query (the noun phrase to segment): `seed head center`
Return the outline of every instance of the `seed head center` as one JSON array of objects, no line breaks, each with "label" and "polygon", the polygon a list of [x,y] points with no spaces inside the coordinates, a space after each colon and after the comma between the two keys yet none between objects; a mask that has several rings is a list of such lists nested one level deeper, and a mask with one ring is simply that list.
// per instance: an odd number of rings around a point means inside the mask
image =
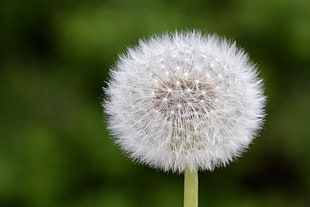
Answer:
[{"label": "seed head center", "polygon": [[213,102],[216,96],[213,86],[197,79],[172,79],[165,81],[158,85],[154,90],[153,102],[156,109],[163,114],[169,119],[183,119],[196,117],[200,117],[204,114],[209,112],[213,107]]}]

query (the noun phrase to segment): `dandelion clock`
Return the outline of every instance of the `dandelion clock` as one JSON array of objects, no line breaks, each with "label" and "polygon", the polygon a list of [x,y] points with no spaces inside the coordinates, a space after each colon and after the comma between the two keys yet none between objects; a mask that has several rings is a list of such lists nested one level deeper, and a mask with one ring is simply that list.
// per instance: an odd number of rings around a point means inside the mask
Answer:
[{"label": "dandelion clock", "polygon": [[237,157],[241,155],[256,136],[263,123],[265,98],[263,93],[262,80],[258,78],[255,65],[249,61],[247,54],[233,43],[213,35],[204,35],[196,31],[192,32],[177,32],[160,36],[155,36],[148,40],[141,40],[137,47],[128,49],[126,54],[121,55],[115,67],[111,71],[111,79],[105,89],[106,98],[103,104],[105,112],[108,116],[108,127],[114,136],[117,144],[134,160],[152,167],[167,171],[185,174],[184,191],[184,207],[198,207],[198,170],[212,170],[217,167],[224,166]]}]

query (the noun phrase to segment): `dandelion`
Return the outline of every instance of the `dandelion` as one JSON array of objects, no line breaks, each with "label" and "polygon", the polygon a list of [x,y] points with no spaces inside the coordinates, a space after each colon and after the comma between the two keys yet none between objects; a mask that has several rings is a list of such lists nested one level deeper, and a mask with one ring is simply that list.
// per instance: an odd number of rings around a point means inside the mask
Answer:
[{"label": "dandelion", "polygon": [[[105,90],[107,97],[104,103],[105,112],[109,115],[108,120],[109,128],[115,137],[115,142],[134,160],[165,171],[185,173],[185,185],[197,186],[197,170],[213,170],[217,167],[224,166],[237,157],[245,150],[255,137],[263,122],[265,98],[263,92],[262,81],[258,78],[256,68],[243,50],[237,48],[236,44],[220,38],[215,35],[204,35],[199,32],[177,32],[160,36],[154,36],[150,40],[140,41],[137,47],[128,49],[127,53],[121,56],[115,67],[111,72],[111,80]],[[190,187],[185,187],[185,196],[190,194]],[[190,203],[198,203],[192,199],[188,199]],[[196,206],[196,204],[190,204],[185,206]]]}]

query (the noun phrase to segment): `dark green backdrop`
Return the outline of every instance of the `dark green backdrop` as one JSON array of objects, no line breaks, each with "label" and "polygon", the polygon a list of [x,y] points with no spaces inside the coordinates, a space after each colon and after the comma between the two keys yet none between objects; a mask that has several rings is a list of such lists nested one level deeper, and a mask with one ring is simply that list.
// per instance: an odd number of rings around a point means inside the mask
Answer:
[{"label": "dark green backdrop", "polygon": [[0,0],[0,174],[0,207],[135,207],[139,206],[158,207],[182,207],[183,177],[179,175],[168,174],[133,163],[112,143],[111,138],[106,130],[100,103],[103,97],[101,88],[108,78],[108,72],[115,62],[119,53],[124,52],[126,47],[136,45],[139,38],[146,38],[152,34],[179,29],[199,29],[205,32],[214,32],[233,39],[251,55],[251,59],[258,64],[268,94],[267,121],[261,135],[242,157],[227,167],[210,172],[200,172],[200,206],[259,207],[307,207],[310,202],[310,77],[310,0],[257,0],[253,1],[231,0],[220,1],[214,0],[101,0],[71,0],[67,1],[59,0],[50,1],[34,0]]}]

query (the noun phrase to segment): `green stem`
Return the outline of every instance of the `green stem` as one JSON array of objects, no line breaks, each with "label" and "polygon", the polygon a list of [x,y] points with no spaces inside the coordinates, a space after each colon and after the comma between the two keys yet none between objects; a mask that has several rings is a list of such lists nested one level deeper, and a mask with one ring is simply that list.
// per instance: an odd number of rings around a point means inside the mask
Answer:
[{"label": "green stem", "polygon": [[190,171],[187,169],[184,174],[184,207],[198,207],[198,170]]}]

